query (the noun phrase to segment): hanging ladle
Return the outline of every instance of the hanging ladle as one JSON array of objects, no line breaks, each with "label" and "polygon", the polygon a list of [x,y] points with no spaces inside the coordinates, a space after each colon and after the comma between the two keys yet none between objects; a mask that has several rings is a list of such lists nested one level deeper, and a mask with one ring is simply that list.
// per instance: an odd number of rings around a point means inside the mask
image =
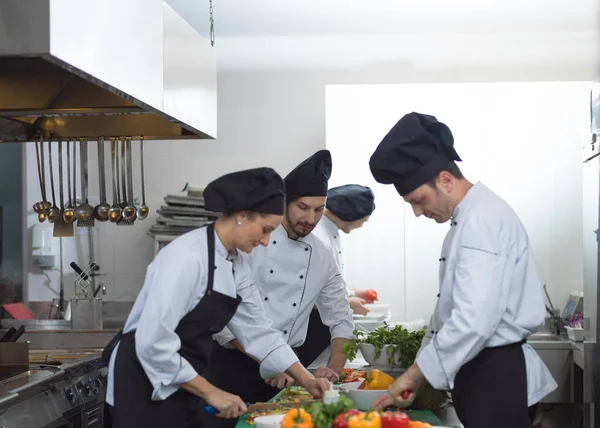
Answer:
[{"label": "hanging ladle", "polygon": [[99,177],[100,202],[94,209],[94,218],[102,222],[109,220],[109,211],[111,207],[106,201],[105,169],[104,146],[104,137],[99,137],[97,142],[98,146],[98,155]]},{"label": "hanging ladle", "polygon": [[118,177],[117,174],[118,169],[115,165],[116,157],[116,147],[117,143],[114,138],[111,138],[111,158],[112,174],[113,196],[113,204],[109,210],[109,218],[112,223],[116,223],[120,219],[122,211],[119,202],[119,198],[117,188]]},{"label": "hanging ladle", "polygon": [[144,170],[144,149],[143,147],[144,143],[144,139],[142,135],[140,138],[140,148],[141,170],[141,184],[142,200],[140,205],[137,210],[137,218],[140,220],[146,219],[149,213],[149,209],[145,202],[145,193]]},{"label": "hanging ladle", "polygon": [[49,210],[47,215],[49,223],[54,223],[58,218],[60,214],[60,210],[56,205],[56,201],[54,183],[53,173],[53,169],[52,150],[51,141],[48,141],[49,159],[49,166],[51,187],[52,199],[52,205]]},{"label": "hanging ladle", "polygon": [[[68,204],[63,213],[63,219],[67,224],[71,224],[75,220],[74,211],[75,199],[75,195],[71,196],[71,183],[70,168],[71,164],[70,157],[70,139],[67,139],[66,143],[67,159],[67,195],[69,200]],[[74,170],[73,179],[73,186],[75,189],[75,167],[76,169],[75,162],[73,165]],[[75,141],[73,145],[74,149],[74,162],[76,157],[75,154]]]}]

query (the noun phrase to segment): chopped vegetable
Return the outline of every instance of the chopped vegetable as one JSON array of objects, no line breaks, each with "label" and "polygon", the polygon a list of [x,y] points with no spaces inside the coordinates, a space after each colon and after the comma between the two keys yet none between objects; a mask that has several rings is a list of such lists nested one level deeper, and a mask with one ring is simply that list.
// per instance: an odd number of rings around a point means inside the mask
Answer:
[{"label": "chopped vegetable", "polygon": [[345,368],[340,376],[340,382],[345,383],[355,382],[365,377],[366,371],[364,370],[356,370],[348,368]]},{"label": "chopped vegetable", "polygon": [[388,412],[383,413],[381,417],[382,419],[382,428],[409,428],[410,419],[405,413],[401,412]]},{"label": "chopped vegetable", "polygon": [[384,327],[381,327],[372,332],[366,334],[360,331],[354,331],[355,339],[350,342],[344,344],[343,351],[351,362],[355,359],[360,343],[372,344],[375,348],[375,358],[379,358],[383,350],[384,346],[388,345],[390,354],[389,363],[392,369],[398,366],[406,368],[413,364],[421,345],[422,340],[425,334],[425,330],[413,332],[409,332],[400,325],[391,327],[386,323]]},{"label": "chopped vegetable", "polygon": [[284,414],[288,412],[288,410],[280,409],[273,409],[271,410],[263,410],[250,413],[247,418],[246,421],[247,424],[252,426],[256,425],[254,421],[257,417],[271,415]]},{"label": "chopped vegetable", "polygon": [[281,423],[281,428],[313,428],[313,423],[311,415],[306,412],[303,408],[298,408],[291,410],[287,413],[285,415]]},{"label": "chopped vegetable", "polygon": [[348,428],[348,421],[350,417],[360,414],[361,412],[357,410],[350,410],[348,411],[343,413],[337,416],[337,417],[334,422],[334,428]]},{"label": "chopped vegetable", "polygon": [[286,387],[277,397],[277,402],[288,403],[300,403],[313,400],[313,396],[307,391],[303,388],[298,386]]},{"label": "chopped vegetable", "polygon": [[331,428],[337,416],[354,408],[354,403],[350,398],[344,395],[341,395],[337,403],[333,404],[325,404],[321,402],[316,402],[309,407],[308,411],[312,417],[315,428]]},{"label": "chopped vegetable", "polygon": [[378,370],[373,369],[369,374],[366,380],[366,383],[363,389],[372,390],[386,390],[394,383],[394,378]]},{"label": "chopped vegetable", "polygon": [[409,425],[407,426],[410,428],[432,428],[432,426],[430,424],[422,422],[416,421],[410,421]]},{"label": "chopped vegetable", "polygon": [[374,411],[367,413],[361,412],[360,414],[350,417],[348,421],[348,428],[382,428],[382,422],[380,414]]}]

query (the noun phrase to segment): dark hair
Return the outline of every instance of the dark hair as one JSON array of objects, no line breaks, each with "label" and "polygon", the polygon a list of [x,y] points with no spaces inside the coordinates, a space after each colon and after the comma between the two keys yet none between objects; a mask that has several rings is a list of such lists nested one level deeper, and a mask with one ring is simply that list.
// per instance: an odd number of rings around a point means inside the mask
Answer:
[{"label": "dark hair", "polygon": [[[465,177],[464,176],[461,171],[457,164],[453,161],[450,161],[446,166],[446,167],[441,170],[440,173],[444,171],[448,172],[449,173],[454,177],[458,179],[462,179]],[[432,187],[436,189],[436,181],[439,175],[439,172],[434,179],[430,180],[427,184]]]}]

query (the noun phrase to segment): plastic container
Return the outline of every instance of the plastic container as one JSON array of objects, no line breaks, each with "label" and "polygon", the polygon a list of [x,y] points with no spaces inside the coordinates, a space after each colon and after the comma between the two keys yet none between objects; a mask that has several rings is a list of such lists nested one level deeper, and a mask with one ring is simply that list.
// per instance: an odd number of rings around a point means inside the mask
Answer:
[{"label": "plastic container", "polygon": [[584,340],[584,329],[582,328],[565,327],[567,331],[568,337],[571,340],[575,342],[583,342]]}]

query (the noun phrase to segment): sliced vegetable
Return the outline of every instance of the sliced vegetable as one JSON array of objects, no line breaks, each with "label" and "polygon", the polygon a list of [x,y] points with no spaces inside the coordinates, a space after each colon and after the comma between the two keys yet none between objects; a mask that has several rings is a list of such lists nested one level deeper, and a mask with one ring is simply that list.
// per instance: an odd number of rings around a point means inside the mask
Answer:
[{"label": "sliced vegetable", "polygon": [[361,412],[360,414],[350,417],[348,421],[348,428],[382,428],[382,422],[380,414],[377,412],[371,412],[367,413]]},{"label": "sliced vegetable", "polygon": [[430,424],[418,421],[411,421],[408,427],[411,428],[432,428],[432,426]]},{"label": "sliced vegetable", "polygon": [[296,408],[286,413],[281,423],[281,428],[313,428],[313,423],[311,415],[302,408]]},{"label": "sliced vegetable", "polygon": [[357,410],[351,410],[338,415],[334,422],[334,428],[348,428],[348,421],[350,417],[360,414],[361,412]]},{"label": "sliced vegetable", "polygon": [[381,417],[382,419],[382,428],[409,428],[410,420],[406,414],[402,412],[384,412]]}]

